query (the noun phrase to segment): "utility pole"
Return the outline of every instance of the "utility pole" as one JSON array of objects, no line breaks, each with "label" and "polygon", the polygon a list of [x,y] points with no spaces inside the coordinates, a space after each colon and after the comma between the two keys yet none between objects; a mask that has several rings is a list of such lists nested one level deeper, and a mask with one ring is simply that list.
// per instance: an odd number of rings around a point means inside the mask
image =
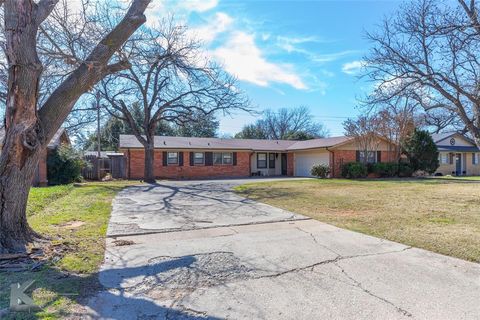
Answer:
[{"label": "utility pole", "polygon": [[101,144],[100,125],[100,93],[98,90],[96,93],[96,98],[97,118],[97,175],[99,181],[100,179],[100,173],[101,153]]}]

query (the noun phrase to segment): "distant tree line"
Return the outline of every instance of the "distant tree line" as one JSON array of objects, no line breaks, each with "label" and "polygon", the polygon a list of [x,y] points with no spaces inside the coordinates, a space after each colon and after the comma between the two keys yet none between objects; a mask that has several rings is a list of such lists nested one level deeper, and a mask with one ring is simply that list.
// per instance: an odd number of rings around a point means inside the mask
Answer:
[{"label": "distant tree line", "polygon": [[319,122],[313,121],[314,118],[309,109],[304,106],[294,108],[281,108],[276,111],[268,109],[263,112],[262,117],[252,124],[244,126],[242,130],[234,136],[235,138],[248,139],[263,139],[286,140],[305,140],[326,137],[329,131]]}]

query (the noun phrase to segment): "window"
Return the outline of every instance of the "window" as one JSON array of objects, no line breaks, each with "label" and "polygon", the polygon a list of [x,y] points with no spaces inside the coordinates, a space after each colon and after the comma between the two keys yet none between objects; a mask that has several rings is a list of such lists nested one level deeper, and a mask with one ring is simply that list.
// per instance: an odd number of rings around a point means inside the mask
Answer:
[{"label": "window", "polygon": [[232,164],[232,153],[222,153],[223,163],[224,164]]},{"label": "window", "polygon": [[178,162],[178,152],[168,152],[167,161],[168,164],[177,164]]},{"label": "window", "polygon": [[448,154],[446,153],[440,153],[439,158],[440,156],[440,163],[443,164],[447,164],[449,163]]},{"label": "window", "polygon": [[269,168],[275,168],[275,160],[276,154],[274,153],[270,153],[269,156]]},{"label": "window", "polygon": [[216,164],[222,164],[222,153],[213,153],[213,163]]},{"label": "window", "polygon": [[360,162],[365,163],[365,155],[367,152],[367,157],[366,162],[369,163],[375,163],[376,161],[376,152],[374,151],[370,151],[366,152],[364,151],[360,151]]},{"label": "window", "polygon": [[473,165],[477,165],[479,164],[480,156],[479,158],[480,154],[478,153],[472,153],[472,163]]},{"label": "window", "polygon": [[262,168],[267,168],[267,153],[257,153],[257,168],[261,169]]},{"label": "window", "polygon": [[232,153],[225,153],[215,152],[217,153],[213,153],[213,163],[218,165],[223,164],[232,164],[232,157],[233,159]]},{"label": "window", "polygon": [[202,152],[195,152],[194,155],[194,163],[195,165],[199,165],[204,164],[204,153]]}]

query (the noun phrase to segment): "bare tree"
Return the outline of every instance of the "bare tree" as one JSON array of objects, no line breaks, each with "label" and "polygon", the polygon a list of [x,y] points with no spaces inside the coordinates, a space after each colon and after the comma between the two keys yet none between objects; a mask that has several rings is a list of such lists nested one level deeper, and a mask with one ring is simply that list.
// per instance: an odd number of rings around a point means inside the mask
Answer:
[{"label": "bare tree", "polygon": [[328,131],[321,123],[313,121],[313,116],[308,108],[304,106],[294,108],[282,108],[277,111],[269,110],[264,111],[263,117],[254,124],[246,126],[235,136],[238,138],[248,138],[267,139],[284,140],[288,139],[293,140],[304,140],[324,137],[328,135]]},{"label": "bare tree", "polygon": [[[229,76],[202,56],[199,45],[196,41],[188,37],[185,27],[176,25],[170,20],[165,20],[162,24],[161,31],[146,27],[134,39],[130,40],[122,50],[121,55],[127,57],[131,65],[128,69],[114,76],[108,77],[102,82],[101,90],[102,98],[108,102],[104,106],[112,115],[127,122],[138,140],[144,146],[145,152],[144,181],[151,183],[155,182],[154,165],[154,138],[156,128],[159,122],[165,121],[179,125],[195,121],[199,113],[207,116],[219,112],[227,113],[236,109],[248,110],[248,103],[241,93],[235,86],[235,79]],[[135,104],[140,104],[143,117],[142,123],[136,122],[132,114]]]},{"label": "bare tree", "polygon": [[365,60],[369,77],[378,85],[375,94],[382,97],[409,96],[422,106],[427,113],[440,115],[445,125],[456,121],[447,117],[453,115],[458,118],[473,137],[477,145],[480,146],[480,65],[479,60],[480,30],[478,18],[478,5],[475,0],[468,1],[458,0],[457,4],[448,1],[430,0],[414,0],[405,4],[394,17],[385,20],[381,26],[381,32],[367,34],[375,46]]},{"label": "bare tree", "polygon": [[346,120],[343,124],[346,135],[353,138],[358,148],[363,154],[363,162],[366,164],[370,155],[374,157],[379,145],[380,141],[378,138],[379,136],[379,120],[377,115],[362,115],[355,119],[350,119]]},{"label": "bare tree", "polygon": [[104,77],[129,67],[125,61],[110,62],[114,54],[146,19],[143,14],[150,0],[133,0],[123,19],[97,43],[91,46],[88,54],[51,92],[42,103],[37,112],[39,87],[42,77],[43,65],[39,58],[37,50],[37,36],[42,24],[50,15],[59,0],[40,0],[37,4],[31,0],[6,0],[3,5],[4,9],[5,49],[8,65],[8,81],[5,124],[6,134],[0,158],[0,252],[21,250],[25,250],[25,244],[33,239],[34,234],[28,225],[26,217],[26,205],[31,182],[41,154],[69,114],[78,99]]},{"label": "bare tree", "polygon": [[396,96],[375,105],[369,111],[374,113],[373,119],[377,122],[376,126],[377,134],[390,142],[389,145],[389,150],[395,154],[395,159],[390,160],[399,160],[402,150],[402,146],[406,140],[413,132],[415,128],[424,124],[425,118],[419,114],[419,106],[414,99],[402,96]]}]

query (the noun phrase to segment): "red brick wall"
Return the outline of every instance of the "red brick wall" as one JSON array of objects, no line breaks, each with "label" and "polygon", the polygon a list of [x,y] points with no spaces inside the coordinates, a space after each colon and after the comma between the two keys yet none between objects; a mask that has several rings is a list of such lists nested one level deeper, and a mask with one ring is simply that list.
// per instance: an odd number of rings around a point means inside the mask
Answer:
[{"label": "red brick wall", "polygon": [[[330,156],[331,162],[330,164],[332,173],[331,173],[333,177],[337,178],[341,177],[341,168],[343,164],[350,162],[355,162],[356,160],[356,151],[354,150],[334,150]],[[332,161],[333,159],[333,163],[332,165]]]},{"label": "red brick wall", "polygon": [[[350,162],[356,162],[356,150],[336,150],[331,152],[330,159],[330,165],[332,172],[332,176],[337,178],[341,177],[341,168],[343,164]],[[396,160],[394,151],[381,151],[381,157],[380,162],[392,162]]]},{"label": "red brick wall", "polygon": [[295,167],[294,153],[287,153],[287,176],[294,176],[294,165]]},{"label": "red brick wall", "polygon": [[[173,165],[163,166],[163,150],[155,150],[154,170],[155,178],[187,179],[206,178],[231,177],[246,177],[250,176],[250,152],[237,152],[237,165],[216,165],[208,166],[200,165],[190,166],[189,155],[189,151],[183,151],[183,166]],[[144,149],[131,149],[129,150],[121,150],[127,157],[127,174],[130,179],[142,179],[144,176]]]}]

